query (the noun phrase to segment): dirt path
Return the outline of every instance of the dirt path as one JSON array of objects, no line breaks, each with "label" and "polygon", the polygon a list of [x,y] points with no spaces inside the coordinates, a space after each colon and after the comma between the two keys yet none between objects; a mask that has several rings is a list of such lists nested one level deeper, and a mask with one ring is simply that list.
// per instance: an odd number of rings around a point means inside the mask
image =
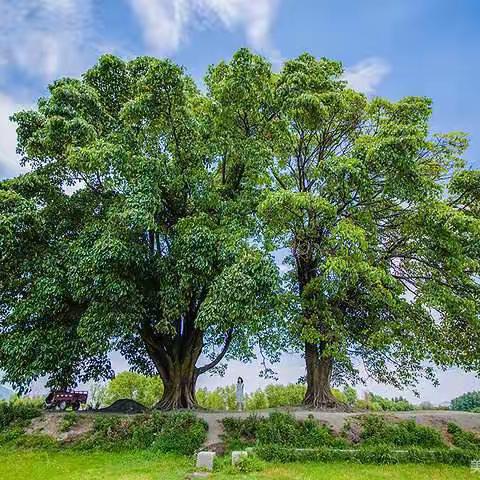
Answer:
[{"label": "dirt path", "polygon": [[[467,412],[435,411],[421,410],[423,411],[395,412],[386,412],[374,413],[393,419],[403,420],[406,419],[414,419],[417,423],[435,427],[443,430],[449,422],[454,422],[464,429],[474,431],[480,434],[480,414]],[[221,435],[224,431],[220,421],[225,417],[245,418],[254,413],[260,416],[268,416],[270,412],[275,410],[264,410],[255,412],[198,412],[197,415],[208,423],[209,427],[208,435],[206,445],[212,445],[221,442]],[[305,419],[310,415],[332,427],[335,431],[339,432],[348,418],[364,414],[369,412],[357,412],[353,413],[316,411],[306,410],[288,410],[298,419]]]}]

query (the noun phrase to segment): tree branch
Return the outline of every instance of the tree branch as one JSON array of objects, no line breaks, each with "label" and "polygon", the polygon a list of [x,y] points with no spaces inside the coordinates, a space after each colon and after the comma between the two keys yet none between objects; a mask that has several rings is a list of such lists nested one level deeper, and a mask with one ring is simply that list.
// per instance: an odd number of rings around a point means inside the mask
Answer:
[{"label": "tree branch", "polygon": [[199,375],[204,373],[210,370],[219,364],[226,354],[231,343],[233,336],[233,327],[227,333],[224,346],[222,350],[216,358],[211,362],[201,367],[196,367],[196,374]]}]

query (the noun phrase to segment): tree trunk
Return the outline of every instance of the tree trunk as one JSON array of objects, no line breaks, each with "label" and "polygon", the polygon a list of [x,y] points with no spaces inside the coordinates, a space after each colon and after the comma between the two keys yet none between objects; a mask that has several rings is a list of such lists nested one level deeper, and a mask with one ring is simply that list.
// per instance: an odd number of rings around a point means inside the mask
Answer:
[{"label": "tree trunk", "polygon": [[180,372],[174,372],[169,379],[163,381],[164,385],[164,390],[162,398],[155,406],[156,409],[166,410],[189,409],[193,409],[198,407],[195,396],[196,373],[187,372],[185,373]]},{"label": "tree trunk", "polygon": [[321,353],[318,345],[306,342],[305,347],[305,356],[307,375],[307,391],[303,402],[306,407],[319,409],[336,408],[340,406],[340,404],[332,393],[330,385],[333,366],[333,359],[329,357],[324,357]]}]

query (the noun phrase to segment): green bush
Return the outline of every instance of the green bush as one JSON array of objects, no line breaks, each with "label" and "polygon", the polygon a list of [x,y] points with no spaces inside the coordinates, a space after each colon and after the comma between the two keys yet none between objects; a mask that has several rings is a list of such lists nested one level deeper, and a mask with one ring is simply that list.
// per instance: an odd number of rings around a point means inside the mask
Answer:
[{"label": "green bush", "polygon": [[382,445],[346,450],[326,448],[299,450],[277,445],[269,445],[256,448],[256,454],[264,460],[271,462],[287,463],[296,462],[325,462],[344,461],[369,464],[386,464],[409,463],[463,465],[469,465],[472,460],[476,459],[478,455],[469,451],[455,448],[451,449],[438,449],[428,450],[415,448],[399,451],[394,450],[389,446]]},{"label": "green bush", "polygon": [[14,425],[25,426],[29,424],[32,419],[41,415],[41,407],[37,401],[28,399],[15,399],[9,402],[5,401],[0,401],[0,431]]},{"label": "green bush", "polygon": [[44,434],[22,434],[17,437],[14,442],[14,446],[18,448],[29,449],[44,449],[46,450],[58,447],[58,442],[52,437],[48,435]]},{"label": "green bush", "polygon": [[95,419],[93,431],[76,446],[83,450],[99,449],[108,451],[130,449],[149,449],[164,452],[171,452],[188,455],[193,453],[205,442],[208,425],[191,413],[185,412],[170,414],[155,412],[151,414],[132,417],[111,416],[99,417]]},{"label": "green bush", "polygon": [[274,444],[302,448],[326,446],[343,446],[344,442],[334,436],[326,426],[322,425],[312,417],[303,421],[297,420],[291,415],[286,413],[274,412],[266,419],[260,423],[257,434],[257,440],[260,445]]},{"label": "green bush", "polygon": [[72,427],[78,423],[78,417],[77,413],[72,411],[65,414],[62,419],[60,424],[60,428],[59,428],[61,432],[66,432],[70,431]]},{"label": "green bush", "polygon": [[235,472],[246,473],[258,472],[264,469],[264,465],[258,457],[249,455],[248,456],[242,457],[234,467]]},{"label": "green bush", "polygon": [[469,450],[480,450],[480,438],[472,432],[462,430],[459,426],[453,423],[449,423],[447,427],[447,431],[451,436],[453,445],[462,449]]},{"label": "green bush", "polygon": [[419,425],[413,420],[407,420],[396,423],[388,422],[382,417],[374,415],[365,416],[360,419],[362,430],[360,436],[362,443],[366,445],[388,445],[400,447],[417,447],[428,448],[441,447],[445,446],[441,436],[440,432],[430,427]]},{"label": "green bush", "polygon": [[339,447],[345,446],[345,441],[334,436],[328,428],[312,418],[301,421],[296,419],[290,414],[278,412],[272,412],[268,418],[262,418],[255,416],[250,416],[245,419],[231,418],[225,418],[223,422],[226,442],[229,448],[251,445],[256,443],[260,445],[275,444],[293,447],[303,448],[324,446]]}]

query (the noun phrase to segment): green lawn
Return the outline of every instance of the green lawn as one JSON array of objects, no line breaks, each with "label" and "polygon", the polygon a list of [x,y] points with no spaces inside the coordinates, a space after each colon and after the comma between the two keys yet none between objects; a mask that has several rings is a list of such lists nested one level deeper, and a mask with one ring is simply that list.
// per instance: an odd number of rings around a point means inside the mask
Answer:
[{"label": "green lawn", "polygon": [[[139,453],[89,453],[82,454],[74,452],[8,451],[0,451],[0,480],[18,480],[22,479],[37,480],[130,480],[177,480],[184,479],[186,474],[193,471],[191,462],[184,457],[180,457]],[[338,464],[270,465],[261,473],[228,475],[223,473],[218,473],[209,478],[213,480],[223,480],[230,478],[241,480],[263,479],[268,480],[381,480],[422,480],[473,479],[477,477],[468,468],[437,466],[406,465],[396,466],[373,466],[336,463]]]}]

